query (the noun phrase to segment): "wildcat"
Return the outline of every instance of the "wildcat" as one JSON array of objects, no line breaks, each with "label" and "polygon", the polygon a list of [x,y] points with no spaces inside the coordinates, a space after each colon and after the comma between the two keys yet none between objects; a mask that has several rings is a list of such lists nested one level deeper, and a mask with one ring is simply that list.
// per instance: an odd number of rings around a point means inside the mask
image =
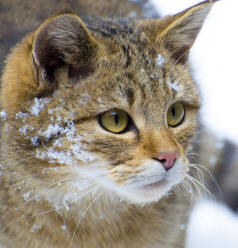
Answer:
[{"label": "wildcat", "polygon": [[1,121],[0,234],[1,247],[88,247],[112,247],[116,248],[131,247],[159,247],[163,248],[184,247],[187,212],[191,204],[181,191],[185,190],[189,194],[195,181],[189,173],[190,166],[186,155],[191,145],[197,125],[200,102],[198,89],[191,77],[187,63],[188,53],[198,34],[208,13],[215,1],[205,1],[173,16],[168,16],[160,19],[122,20],[95,18],[81,18],[72,13],[66,12],[49,18],[35,31],[22,40],[12,51],[3,70],[1,94]]}]

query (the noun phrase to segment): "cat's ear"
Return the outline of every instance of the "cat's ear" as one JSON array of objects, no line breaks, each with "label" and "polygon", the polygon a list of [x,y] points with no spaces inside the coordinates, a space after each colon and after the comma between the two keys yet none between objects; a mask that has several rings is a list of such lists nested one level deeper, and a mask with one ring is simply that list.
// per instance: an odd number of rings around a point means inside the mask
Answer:
[{"label": "cat's ear", "polygon": [[168,17],[162,20],[162,24],[160,27],[160,31],[157,37],[157,42],[162,43],[169,51],[172,56],[176,61],[180,63],[184,63],[187,61],[188,53],[201,29],[204,22],[213,4],[216,0],[206,1],[196,5],[181,12],[173,16]]},{"label": "cat's ear", "polygon": [[58,69],[63,67],[67,67],[69,77],[73,78],[74,77],[81,78],[86,76],[94,70],[94,64],[99,48],[97,41],[92,36],[82,20],[77,16],[73,14],[63,14],[49,19],[41,25],[34,35],[34,39],[32,55],[36,80],[38,84],[43,82],[52,83],[55,79],[55,74]]}]

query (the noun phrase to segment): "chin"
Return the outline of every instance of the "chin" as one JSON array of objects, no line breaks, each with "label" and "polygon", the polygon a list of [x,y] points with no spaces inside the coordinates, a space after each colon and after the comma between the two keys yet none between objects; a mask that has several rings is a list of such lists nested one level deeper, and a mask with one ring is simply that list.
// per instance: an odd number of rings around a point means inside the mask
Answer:
[{"label": "chin", "polygon": [[119,195],[127,201],[131,203],[144,205],[156,202],[169,193],[171,189],[174,185],[163,180],[162,181],[157,183],[159,185],[155,186],[154,185],[141,187],[137,189],[138,188],[129,188],[120,190]]}]

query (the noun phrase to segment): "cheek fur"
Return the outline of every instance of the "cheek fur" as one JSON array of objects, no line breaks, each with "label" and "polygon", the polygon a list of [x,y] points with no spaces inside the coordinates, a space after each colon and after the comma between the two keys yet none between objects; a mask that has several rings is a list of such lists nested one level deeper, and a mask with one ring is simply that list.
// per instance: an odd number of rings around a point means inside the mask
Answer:
[{"label": "cheek fur", "polygon": [[[131,178],[142,171],[147,169],[142,166],[145,160],[151,159],[150,160],[158,154],[158,149],[164,146],[160,144],[166,143],[161,137],[152,138],[148,139],[146,135],[139,140],[137,139],[133,141],[129,140],[121,139],[119,135],[114,137],[107,137],[106,139],[104,135],[99,136],[97,135],[93,141],[87,144],[87,149],[92,153],[97,154],[100,158],[103,165],[104,162],[105,167],[108,171],[107,176],[114,182],[119,185],[123,185]],[[167,144],[177,149],[181,157],[184,157],[183,147],[173,138],[167,137]],[[156,161],[158,168],[163,166]],[[169,139],[174,140],[172,143],[168,143]],[[168,132],[166,135],[169,136]]]}]

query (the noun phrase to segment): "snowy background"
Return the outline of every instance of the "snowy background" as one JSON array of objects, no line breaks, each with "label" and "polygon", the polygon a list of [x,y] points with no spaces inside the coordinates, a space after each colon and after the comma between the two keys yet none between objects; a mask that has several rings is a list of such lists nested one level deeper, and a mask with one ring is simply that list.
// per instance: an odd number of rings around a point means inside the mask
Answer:
[{"label": "snowy background", "polygon": [[[203,98],[202,116],[203,122],[211,131],[222,138],[226,137],[238,144],[238,106],[237,102],[238,98],[238,82],[237,78],[238,68],[238,16],[238,0],[221,0],[215,4],[200,33],[191,51],[190,57],[194,71],[196,80],[199,84]],[[238,216],[233,213],[227,207],[210,202],[204,201],[195,208],[191,217],[189,227],[187,244],[187,248],[238,248]],[[202,1],[197,0],[151,0],[155,6],[162,15],[173,14]]]}]

